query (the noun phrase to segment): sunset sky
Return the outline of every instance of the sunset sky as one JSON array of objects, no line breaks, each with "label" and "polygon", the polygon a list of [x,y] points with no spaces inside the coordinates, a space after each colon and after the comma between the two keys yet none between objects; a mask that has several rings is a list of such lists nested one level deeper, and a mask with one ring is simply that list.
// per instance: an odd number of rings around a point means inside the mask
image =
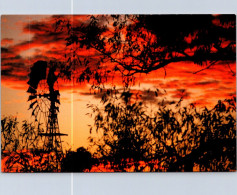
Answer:
[{"label": "sunset sky", "polygon": [[[55,17],[45,15],[29,16],[10,15],[1,17],[1,70],[2,74],[1,79],[1,109],[2,116],[7,116],[11,115],[16,116],[20,121],[26,119],[32,122],[31,110],[28,110],[29,106],[27,88],[28,74],[33,63],[39,60],[43,60],[56,59],[63,60],[65,51],[65,37],[56,33],[53,25],[56,21]],[[152,72],[148,74],[136,74],[136,83],[133,89],[139,90],[145,95],[148,89],[154,90],[157,88],[168,92],[162,96],[170,100],[178,100],[182,95],[184,98],[184,104],[196,103],[199,107],[210,107],[216,104],[218,100],[223,100],[231,97],[236,94],[236,78],[232,71],[236,71],[236,64],[218,64],[204,71],[195,74],[193,73],[203,68],[190,62],[182,63],[179,62],[168,65],[165,70],[161,69]],[[81,146],[87,147],[88,143],[89,129],[88,125],[93,125],[93,120],[85,114],[92,111],[85,106],[89,103],[99,104],[100,98],[89,93],[90,84],[83,83],[79,84],[70,82],[59,82],[60,98],[61,102],[59,116],[59,124],[61,133],[67,133],[68,137],[63,137],[64,145],[67,148],[67,143],[75,149]],[[74,16],[73,20],[77,23],[87,22],[88,16]],[[96,55],[92,50],[83,50],[80,55],[84,56]],[[146,101],[150,104],[156,104],[157,100],[147,95]],[[120,87],[118,82],[114,81],[118,88]]]}]

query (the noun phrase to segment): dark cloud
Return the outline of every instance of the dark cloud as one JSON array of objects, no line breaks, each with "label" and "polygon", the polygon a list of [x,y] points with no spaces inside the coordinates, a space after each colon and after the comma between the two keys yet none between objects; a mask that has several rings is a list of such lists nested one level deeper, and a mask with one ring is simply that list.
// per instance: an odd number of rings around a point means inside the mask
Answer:
[{"label": "dark cloud", "polygon": [[236,92],[231,92],[233,93],[228,93],[227,96],[236,96]]},{"label": "dark cloud", "polygon": [[[181,71],[181,73],[185,73],[188,74],[193,75],[195,71],[193,70],[185,70]],[[205,76],[208,74],[205,72],[200,72],[194,75],[198,75],[201,76]]]},{"label": "dark cloud", "polygon": [[164,83],[160,83],[160,86],[165,89],[170,89],[168,88],[173,89],[178,88],[180,83],[180,80],[174,79],[176,80],[172,80],[168,82]]},{"label": "dark cloud", "polygon": [[2,47],[1,46],[1,51],[2,55],[4,53],[9,53],[10,52],[8,48]]},{"label": "dark cloud", "polygon": [[29,73],[27,70],[29,69],[24,65],[26,64],[22,63],[18,62],[20,63],[7,63],[3,65],[2,66],[1,75],[5,77],[5,79],[23,80],[26,80],[28,76],[28,72]]},{"label": "dark cloud", "polygon": [[4,76],[8,76],[12,75],[12,69],[8,68],[10,69],[1,70],[1,75]]},{"label": "dark cloud", "polygon": [[209,81],[205,81],[194,83],[198,85],[203,85],[216,84],[220,83],[221,82],[216,80],[213,80]]},{"label": "dark cloud", "polygon": [[[165,94],[159,91],[145,90],[132,90],[130,91],[132,94],[132,98],[136,100],[141,100],[145,102],[153,103],[157,103],[158,101],[158,97],[162,97]],[[82,95],[87,96],[92,96],[97,99],[101,99],[102,97],[106,92],[107,91],[104,91],[100,92],[95,92],[97,93],[89,92],[81,92],[78,94]],[[119,93],[121,96],[122,92],[122,91],[120,91]]]},{"label": "dark cloud", "polygon": [[1,47],[1,70],[2,80],[3,82],[18,81],[22,81],[27,80],[28,71],[29,69],[25,64],[25,59],[24,59],[14,51],[11,46],[10,48],[5,47]]},{"label": "dark cloud", "polygon": [[91,92],[92,93],[88,92],[81,92],[78,94],[85,96],[92,96],[97,99],[101,99],[102,97],[105,93],[106,92],[95,92],[97,93]]},{"label": "dark cloud", "polygon": [[[21,59],[21,56],[19,55],[15,55],[17,56],[9,57],[2,57],[1,59],[3,64],[4,61],[8,61],[19,60]],[[9,66],[11,63],[8,63]]]},{"label": "dark cloud", "polygon": [[176,89],[178,90],[171,92],[175,95],[172,95],[172,98],[178,98],[189,99],[191,97],[191,93],[189,92],[185,89]]},{"label": "dark cloud", "polygon": [[158,101],[157,105],[158,104],[160,106],[165,106],[170,105],[177,104],[177,102],[163,99],[164,100]]},{"label": "dark cloud", "polygon": [[141,100],[145,101],[146,102],[156,103],[157,102],[157,98],[160,97],[164,96],[164,93],[160,92],[162,91],[154,90],[155,91],[151,90],[142,90],[140,96]]},{"label": "dark cloud", "polygon": [[23,29],[23,31],[27,32],[40,33],[46,33],[44,32],[48,31],[49,27],[47,24],[48,23],[42,22],[32,22],[34,23],[27,24]]}]

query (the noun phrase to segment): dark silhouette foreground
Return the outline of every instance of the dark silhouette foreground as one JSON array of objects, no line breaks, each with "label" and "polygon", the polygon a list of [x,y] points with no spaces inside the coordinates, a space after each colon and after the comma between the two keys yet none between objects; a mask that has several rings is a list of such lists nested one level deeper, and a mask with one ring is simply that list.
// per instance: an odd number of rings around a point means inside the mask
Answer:
[{"label": "dark silhouette foreground", "polygon": [[133,94],[126,90],[121,94],[114,92],[111,96],[111,90],[110,93],[105,93],[104,96],[103,106],[100,110],[97,106],[91,106],[94,112],[95,128],[96,132],[100,132],[101,137],[90,137],[92,147],[96,152],[97,156],[105,163],[109,162],[116,171],[125,171],[135,165],[134,171],[143,171],[138,162],[145,162],[149,168],[148,171],[234,171],[236,167],[236,107],[235,98],[219,102],[213,109],[201,108],[197,108],[193,105],[185,107],[179,106],[180,102],[172,102],[162,105],[155,109],[150,113],[146,110],[146,106],[140,101],[132,101]]},{"label": "dark silhouette foreground", "polygon": [[[58,163],[56,154],[43,151],[43,143],[42,138],[39,134],[38,129],[29,124],[25,120],[20,131],[18,127],[16,118],[6,117],[2,119],[1,143],[2,153],[2,171],[7,172],[49,172],[47,171],[77,172],[90,171],[93,167],[93,171],[100,170],[95,167],[107,166],[107,171],[111,170],[116,171],[170,171],[236,171],[236,120],[235,115],[236,107],[235,98],[219,102],[213,109],[202,108],[197,108],[193,105],[185,107],[181,107],[178,102],[170,102],[169,106],[176,106],[176,109],[169,109],[168,105],[161,105],[157,110],[150,113],[146,111],[146,106],[140,101],[133,102],[131,98],[135,95],[127,91],[115,94],[111,90],[110,93],[106,92],[103,98],[103,109],[98,109],[94,106],[90,106],[94,110],[95,124],[93,128],[103,136],[90,137],[91,147],[89,151],[84,148],[78,148],[76,152],[72,151],[67,151],[60,161],[60,171],[58,168]],[[118,102],[115,102],[114,95],[118,96]],[[112,92],[112,98],[110,98]]]}]

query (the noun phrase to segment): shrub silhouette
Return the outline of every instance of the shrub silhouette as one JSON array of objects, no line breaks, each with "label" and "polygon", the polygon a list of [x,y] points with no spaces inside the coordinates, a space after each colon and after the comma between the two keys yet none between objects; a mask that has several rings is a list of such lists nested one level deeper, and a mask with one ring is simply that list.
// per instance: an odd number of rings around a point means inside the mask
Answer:
[{"label": "shrub silhouette", "polygon": [[2,160],[2,171],[5,172],[59,172],[57,159],[58,158],[54,152],[47,152],[43,150],[43,143],[42,136],[39,135],[43,131],[40,125],[36,127],[31,123],[27,122],[26,120],[22,121],[21,129],[19,127],[19,123],[16,117],[8,116],[10,117],[3,117],[1,120],[1,138]]},{"label": "shrub silhouette", "polygon": [[[97,157],[104,163],[109,162],[116,171],[125,171],[130,167],[135,165],[135,171],[142,171],[139,167],[139,161],[145,161],[150,168],[150,171],[230,171],[236,169],[236,131],[235,127],[236,123],[235,113],[236,107],[235,98],[219,102],[213,109],[201,108],[197,108],[193,105],[182,107],[179,102],[177,103],[172,102],[168,105],[161,105],[155,110],[148,112],[146,106],[140,101],[133,101],[131,91],[125,91],[119,94],[115,92],[111,95],[111,93],[105,93],[102,99],[102,108],[96,106],[90,105],[93,111],[95,123],[94,128],[100,137],[90,137],[91,146],[96,152]],[[158,166],[150,162],[158,162]]]},{"label": "shrub silhouette", "polygon": [[81,147],[79,148],[78,148],[76,152],[72,151],[67,151],[65,158],[63,158],[61,168],[62,166],[61,171],[64,172],[82,172],[86,170],[90,170],[92,166],[96,161],[96,160],[92,158],[91,154],[85,148]]}]

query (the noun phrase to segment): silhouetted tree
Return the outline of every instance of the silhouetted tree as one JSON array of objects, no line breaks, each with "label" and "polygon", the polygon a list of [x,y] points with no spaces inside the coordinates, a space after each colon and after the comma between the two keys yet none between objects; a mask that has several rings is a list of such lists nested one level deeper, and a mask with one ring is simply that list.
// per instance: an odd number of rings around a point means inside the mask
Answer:
[{"label": "silhouetted tree", "polygon": [[115,171],[125,171],[135,165],[134,171],[141,171],[144,169],[139,169],[139,161],[144,161],[150,167],[150,171],[191,171],[195,170],[204,171],[228,171],[235,170],[236,166],[236,132],[235,128],[236,122],[235,112],[236,108],[235,99],[221,101],[212,109],[197,109],[193,104],[187,107],[183,107],[178,103],[171,102],[165,105],[160,104],[153,112],[148,112],[142,102],[132,100],[133,94],[129,91],[125,91],[121,93],[114,91],[107,91],[102,99],[103,107],[101,108],[91,105],[94,115],[95,124],[95,129],[98,133],[99,138],[91,137],[90,140],[97,156],[105,163],[109,162]]},{"label": "silhouetted tree", "polygon": [[[98,58],[99,54],[101,57],[97,67],[102,67],[99,63],[102,62],[110,63],[106,68],[108,72],[120,72],[122,75],[131,76],[137,73],[146,73],[163,68],[171,63],[180,62],[190,62],[202,66],[206,69],[218,63],[225,63],[234,62],[236,53],[235,48],[236,40],[235,35],[236,19],[235,15],[220,15],[216,16],[212,15],[101,15],[97,16],[91,16],[89,21],[83,24],[71,24],[69,20],[64,21],[59,19],[58,26],[62,26],[61,30],[68,30],[68,37],[66,38],[67,46],[73,49],[73,55],[69,55],[70,61],[73,59],[73,66],[68,67],[68,70],[75,66],[75,64],[83,64],[75,56],[81,48],[94,49]],[[87,66],[83,72],[78,78],[82,80],[90,80],[88,77],[101,78],[98,70],[91,67]]]},{"label": "silhouetted tree", "polygon": [[[151,132],[149,128],[149,118],[146,114],[142,102],[136,103],[129,103],[131,98],[132,93],[128,91],[124,91],[120,94],[115,90],[107,90],[102,99],[104,107],[102,110],[92,105],[90,106],[96,114],[94,118],[96,131],[101,131],[102,135],[99,139],[93,138],[88,139],[96,146],[98,157],[102,157],[104,163],[110,162],[114,169],[116,169],[124,171],[125,168],[129,168],[127,163],[132,160],[136,162],[141,161],[148,161],[152,154],[152,139]],[[117,99],[121,97],[122,102],[116,104]],[[139,166],[136,166],[137,171]]]},{"label": "silhouetted tree", "polygon": [[63,172],[82,172],[86,170],[90,170],[93,164],[95,164],[96,160],[97,159],[93,159],[89,151],[82,147],[79,147],[76,152],[72,151],[67,151],[65,158],[62,159],[61,170]]},{"label": "silhouetted tree", "polygon": [[[203,67],[200,71],[210,68],[216,64],[228,64],[235,61],[236,57],[235,51],[236,39],[235,37],[236,19],[234,15],[191,15],[187,16],[183,15],[120,15],[91,16],[90,20],[86,24],[78,25],[70,25],[68,20],[64,29],[68,30],[67,46],[74,49],[75,54],[84,48],[91,49],[95,51],[97,58],[96,65],[89,66],[90,60],[88,60],[84,70],[78,75],[79,81],[91,80],[89,78],[96,78],[97,83],[101,83],[103,78],[108,78],[111,73],[117,72],[121,74],[126,87],[133,80],[133,76],[137,73],[148,73],[163,68],[169,64],[179,62],[190,62]],[[221,168],[220,164],[213,168],[214,158],[226,158],[221,155],[217,157],[212,153],[201,149],[203,147],[208,150],[208,147],[203,145],[210,145],[214,138],[209,135],[217,132],[226,125],[228,119],[221,110],[203,111],[199,113],[195,113],[196,109],[181,108],[176,112],[166,107],[160,107],[158,112],[152,117],[142,112],[142,103],[137,103],[131,104],[125,100],[125,104],[115,104],[109,100],[109,102],[102,100],[105,104],[105,108],[102,112],[94,108],[94,111],[98,113],[95,118],[95,125],[97,129],[102,129],[104,134],[99,141],[90,140],[99,148],[100,154],[118,165],[122,164],[121,160],[126,160],[126,158],[143,159],[150,158],[145,154],[155,154],[161,165],[168,171],[181,170],[192,171],[195,163],[199,165],[201,170],[208,170],[208,166],[212,170],[232,169],[236,166],[232,158],[228,167],[226,164]],[[235,135],[232,121],[227,129],[227,133],[232,144],[234,138],[230,135]],[[149,151],[149,139],[153,140],[156,144],[156,149],[153,153]],[[204,163],[204,169],[201,165],[201,161],[207,153],[212,155],[210,161]],[[73,60],[73,66],[69,66],[69,70],[77,64],[82,64],[80,60]],[[208,126],[202,125],[206,119],[213,122]],[[222,138],[215,137],[217,143],[225,143]],[[152,130],[152,135],[147,140],[146,134]],[[224,150],[225,146],[218,144],[220,151]],[[194,159],[195,150],[198,154],[198,159]],[[230,151],[233,152],[234,147],[230,144]],[[127,93],[125,97],[129,98],[129,92],[124,92],[123,94]],[[214,117],[219,114],[222,115],[217,119]],[[217,128],[215,123],[221,123]],[[141,132],[137,129],[143,127]],[[229,135],[229,130],[234,134]],[[70,61],[75,58],[69,57]],[[195,124],[197,120],[200,124]],[[103,74],[99,71],[104,70]],[[221,159],[222,163],[226,160]],[[141,150],[139,154],[136,151]],[[136,138],[140,136],[140,140]],[[230,153],[228,157],[230,160]]]}]

